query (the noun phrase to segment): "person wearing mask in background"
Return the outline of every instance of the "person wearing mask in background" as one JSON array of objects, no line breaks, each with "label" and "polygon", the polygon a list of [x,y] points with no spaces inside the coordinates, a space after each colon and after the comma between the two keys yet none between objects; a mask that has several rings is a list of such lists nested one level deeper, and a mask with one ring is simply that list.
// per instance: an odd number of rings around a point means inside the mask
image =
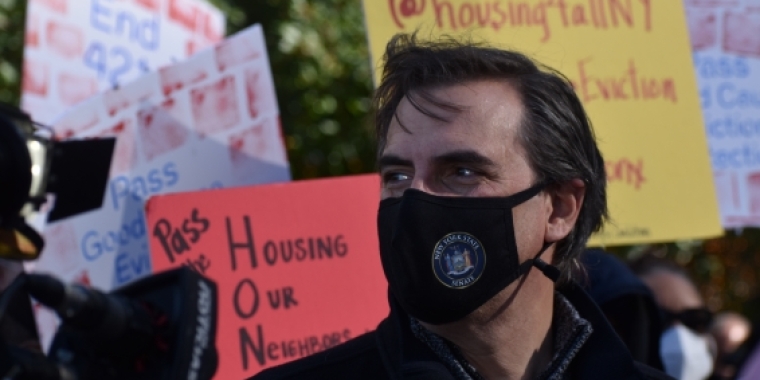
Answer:
[{"label": "person wearing mask in background", "polygon": [[739,349],[750,336],[751,332],[751,324],[749,320],[742,315],[735,312],[727,311],[716,314],[710,332],[716,342],[717,354],[712,379],[719,380],[727,380],[734,379],[737,374],[739,361],[742,359]]},{"label": "person wearing mask in background", "polygon": [[630,267],[652,291],[656,301],[662,311],[664,331],[660,339],[660,352],[666,373],[680,380],[703,380],[708,378],[712,372],[714,357],[714,342],[709,334],[709,329],[713,316],[710,310],[706,308],[704,301],[694,284],[684,270],[673,262],[659,258],[648,252],[631,263]]},{"label": "person wearing mask in background", "polygon": [[607,213],[604,164],[586,114],[570,82],[556,72],[538,65],[522,54],[449,39],[421,42],[412,35],[395,35],[385,49],[383,78],[375,94],[381,197],[377,222],[381,261],[389,286],[390,315],[372,332],[315,355],[262,372],[256,379],[617,379],[650,379],[667,378],[663,373],[636,362],[589,296],[570,278],[590,234],[599,228]]}]

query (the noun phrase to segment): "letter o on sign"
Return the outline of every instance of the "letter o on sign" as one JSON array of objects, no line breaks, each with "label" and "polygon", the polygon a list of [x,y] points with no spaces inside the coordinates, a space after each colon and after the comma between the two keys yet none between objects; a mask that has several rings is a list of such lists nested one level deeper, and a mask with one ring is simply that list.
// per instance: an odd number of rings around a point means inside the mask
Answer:
[{"label": "letter o on sign", "polygon": [[[249,319],[255,315],[259,306],[259,300],[258,291],[254,283],[251,279],[245,278],[239,282],[235,289],[233,302],[236,313],[242,319]],[[251,304],[249,310],[244,310],[241,306],[241,299],[244,289],[250,289],[251,296]]]}]

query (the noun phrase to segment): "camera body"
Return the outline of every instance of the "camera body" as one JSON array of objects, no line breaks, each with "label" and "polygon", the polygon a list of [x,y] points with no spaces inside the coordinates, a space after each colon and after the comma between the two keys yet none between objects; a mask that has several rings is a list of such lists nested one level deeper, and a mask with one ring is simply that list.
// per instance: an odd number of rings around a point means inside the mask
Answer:
[{"label": "camera body", "polygon": [[[0,332],[0,378],[21,380],[160,379],[210,379],[216,371],[218,361],[215,345],[217,318],[217,288],[214,282],[185,266],[141,279],[108,294],[81,285],[66,285],[51,276],[22,273],[0,294],[0,326],[30,325],[38,348],[29,295],[44,305],[57,311],[62,323],[55,335],[48,355],[20,344],[5,327]],[[0,102],[0,232],[0,260],[32,260],[38,258],[44,245],[42,237],[25,222],[47,199],[47,194],[54,194],[55,201],[47,216],[48,223],[102,207],[115,142],[115,138],[58,141],[50,128],[35,123],[27,114],[15,107]]]},{"label": "camera body", "polygon": [[[210,379],[216,370],[218,359],[214,343],[217,323],[217,289],[215,283],[187,267],[183,267],[144,278],[106,295],[135,308],[135,313],[123,315],[107,315],[105,319],[127,317],[126,326],[108,326],[109,321],[99,321],[88,326],[74,326],[64,321],[55,336],[48,356],[57,363],[68,368],[81,379]],[[107,333],[98,330],[106,326]]]}]

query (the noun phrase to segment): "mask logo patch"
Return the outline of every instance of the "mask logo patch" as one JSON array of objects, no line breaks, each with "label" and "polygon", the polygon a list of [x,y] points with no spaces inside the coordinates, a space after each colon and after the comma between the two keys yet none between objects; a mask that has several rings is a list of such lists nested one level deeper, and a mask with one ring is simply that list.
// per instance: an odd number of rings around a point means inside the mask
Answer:
[{"label": "mask logo patch", "polygon": [[475,283],[481,276],[485,267],[486,259],[484,250],[480,241],[470,234],[462,232],[447,234],[435,246],[432,257],[432,261],[433,271],[438,280],[446,286],[455,289],[463,289],[468,287]]}]

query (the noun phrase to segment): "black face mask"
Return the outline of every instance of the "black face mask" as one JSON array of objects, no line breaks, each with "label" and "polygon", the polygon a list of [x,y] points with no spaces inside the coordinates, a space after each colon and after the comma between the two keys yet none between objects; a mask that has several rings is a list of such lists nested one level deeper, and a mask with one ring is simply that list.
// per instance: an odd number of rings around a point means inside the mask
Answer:
[{"label": "black face mask", "polygon": [[402,197],[381,200],[378,215],[378,228],[382,266],[392,293],[407,313],[420,320],[432,324],[449,323],[465,317],[535,266],[555,282],[560,272],[538,258],[550,244],[546,244],[534,258],[520,264],[515,240],[512,209],[541,192],[545,186],[540,184],[508,197],[442,197],[411,189],[405,191]]}]

